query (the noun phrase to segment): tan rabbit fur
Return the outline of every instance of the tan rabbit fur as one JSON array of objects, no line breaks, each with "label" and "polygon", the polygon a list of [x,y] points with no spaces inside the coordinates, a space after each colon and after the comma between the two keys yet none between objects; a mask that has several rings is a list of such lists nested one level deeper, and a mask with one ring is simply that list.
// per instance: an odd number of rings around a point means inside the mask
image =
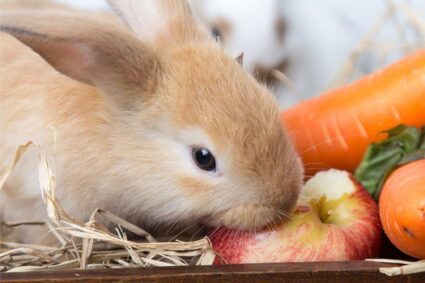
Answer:
[{"label": "tan rabbit fur", "polygon": [[[235,60],[226,56],[219,46],[195,23],[185,1],[156,0],[110,0],[112,4],[137,36],[115,25],[102,24],[70,14],[41,12],[7,12],[0,15],[1,27],[0,48],[1,77],[0,82],[1,171],[10,163],[17,145],[32,140],[48,153],[56,173],[58,199],[70,214],[84,221],[97,206],[106,209],[149,230],[162,230],[173,226],[183,228],[196,223],[247,229],[255,229],[281,220],[295,205],[302,182],[301,164],[278,119],[278,107],[272,95],[241,68]],[[0,192],[1,217],[4,221],[45,220],[47,216],[40,197],[34,153],[23,159]],[[192,158],[192,147],[206,147],[215,157],[217,168],[212,173],[198,168]],[[44,236],[41,231],[24,227],[15,236],[21,241],[41,241]],[[138,21],[130,14],[137,10]],[[129,9],[131,3],[138,9]]]},{"label": "tan rabbit fur", "polygon": [[2,11],[7,10],[28,9],[52,9],[67,10],[72,9],[67,5],[58,3],[48,0],[0,0],[0,8]]}]

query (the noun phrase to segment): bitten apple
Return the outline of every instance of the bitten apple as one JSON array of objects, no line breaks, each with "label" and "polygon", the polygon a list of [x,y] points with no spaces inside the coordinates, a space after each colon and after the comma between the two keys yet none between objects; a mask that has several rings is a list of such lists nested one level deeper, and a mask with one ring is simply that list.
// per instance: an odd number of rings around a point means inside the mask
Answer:
[{"label": "bitten apple", "polygon": [[250,263],[281,262],[359,260],[378,256],[381,244],[381,230],[377,205],[367,191],[346,171],[330,170],[317,174],[305,184],[296,210],[292,214],[289,220],[276,226],[255,232],[245,232],[220,228],[210,234],[213,247],[222,263]]}]

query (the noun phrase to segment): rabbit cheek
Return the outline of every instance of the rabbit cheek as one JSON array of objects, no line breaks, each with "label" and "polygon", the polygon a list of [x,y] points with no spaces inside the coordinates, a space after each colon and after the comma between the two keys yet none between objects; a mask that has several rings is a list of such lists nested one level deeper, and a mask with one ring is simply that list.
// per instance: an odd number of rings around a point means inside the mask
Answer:
[{"label": "rabbit cheek", "polygon": [[209,184],[208,180],[191,177],[180,177],[178,180],[178,185],[181,189],[184,194],[190,197],[204,196],[208,195],[208,192],[212,190],[214,185],[210,184]]}]

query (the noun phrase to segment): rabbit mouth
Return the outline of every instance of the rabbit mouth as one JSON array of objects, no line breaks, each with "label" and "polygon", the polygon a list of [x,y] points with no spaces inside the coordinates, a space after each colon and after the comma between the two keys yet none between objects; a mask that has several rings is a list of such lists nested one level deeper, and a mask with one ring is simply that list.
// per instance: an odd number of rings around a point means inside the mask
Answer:
[{"label": "rabbit mouth", "polygon": [[216,226],[223,226],[229,228],[247,231],[259,229],[269,226],[278,224],[290,218],[290,212],[283,210],[258,204],[250,204],[248,205],[244,205],[233,207],[215,214],[209,221],[209,225]]}]

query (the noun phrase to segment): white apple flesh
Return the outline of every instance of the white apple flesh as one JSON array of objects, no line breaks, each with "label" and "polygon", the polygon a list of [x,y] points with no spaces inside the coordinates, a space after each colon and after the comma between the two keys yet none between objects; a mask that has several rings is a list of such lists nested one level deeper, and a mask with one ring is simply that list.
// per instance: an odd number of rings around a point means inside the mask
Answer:
[{"label": "white apple flesh", "polygon": [[244,263],[287,262],[316,261],[335,261],[360,260],[378,256],[380,250],[382,233],[379,218],[377,205],[368,192],[346,171],[330,170],[317,174],[306,183],[301,194],[297,209],[291,215],[291,219],[279,225],[256,232],[246,232],[221,228],[211,233],[210,237],[214,249],[218,255],[219,262],[235,264]]}]

